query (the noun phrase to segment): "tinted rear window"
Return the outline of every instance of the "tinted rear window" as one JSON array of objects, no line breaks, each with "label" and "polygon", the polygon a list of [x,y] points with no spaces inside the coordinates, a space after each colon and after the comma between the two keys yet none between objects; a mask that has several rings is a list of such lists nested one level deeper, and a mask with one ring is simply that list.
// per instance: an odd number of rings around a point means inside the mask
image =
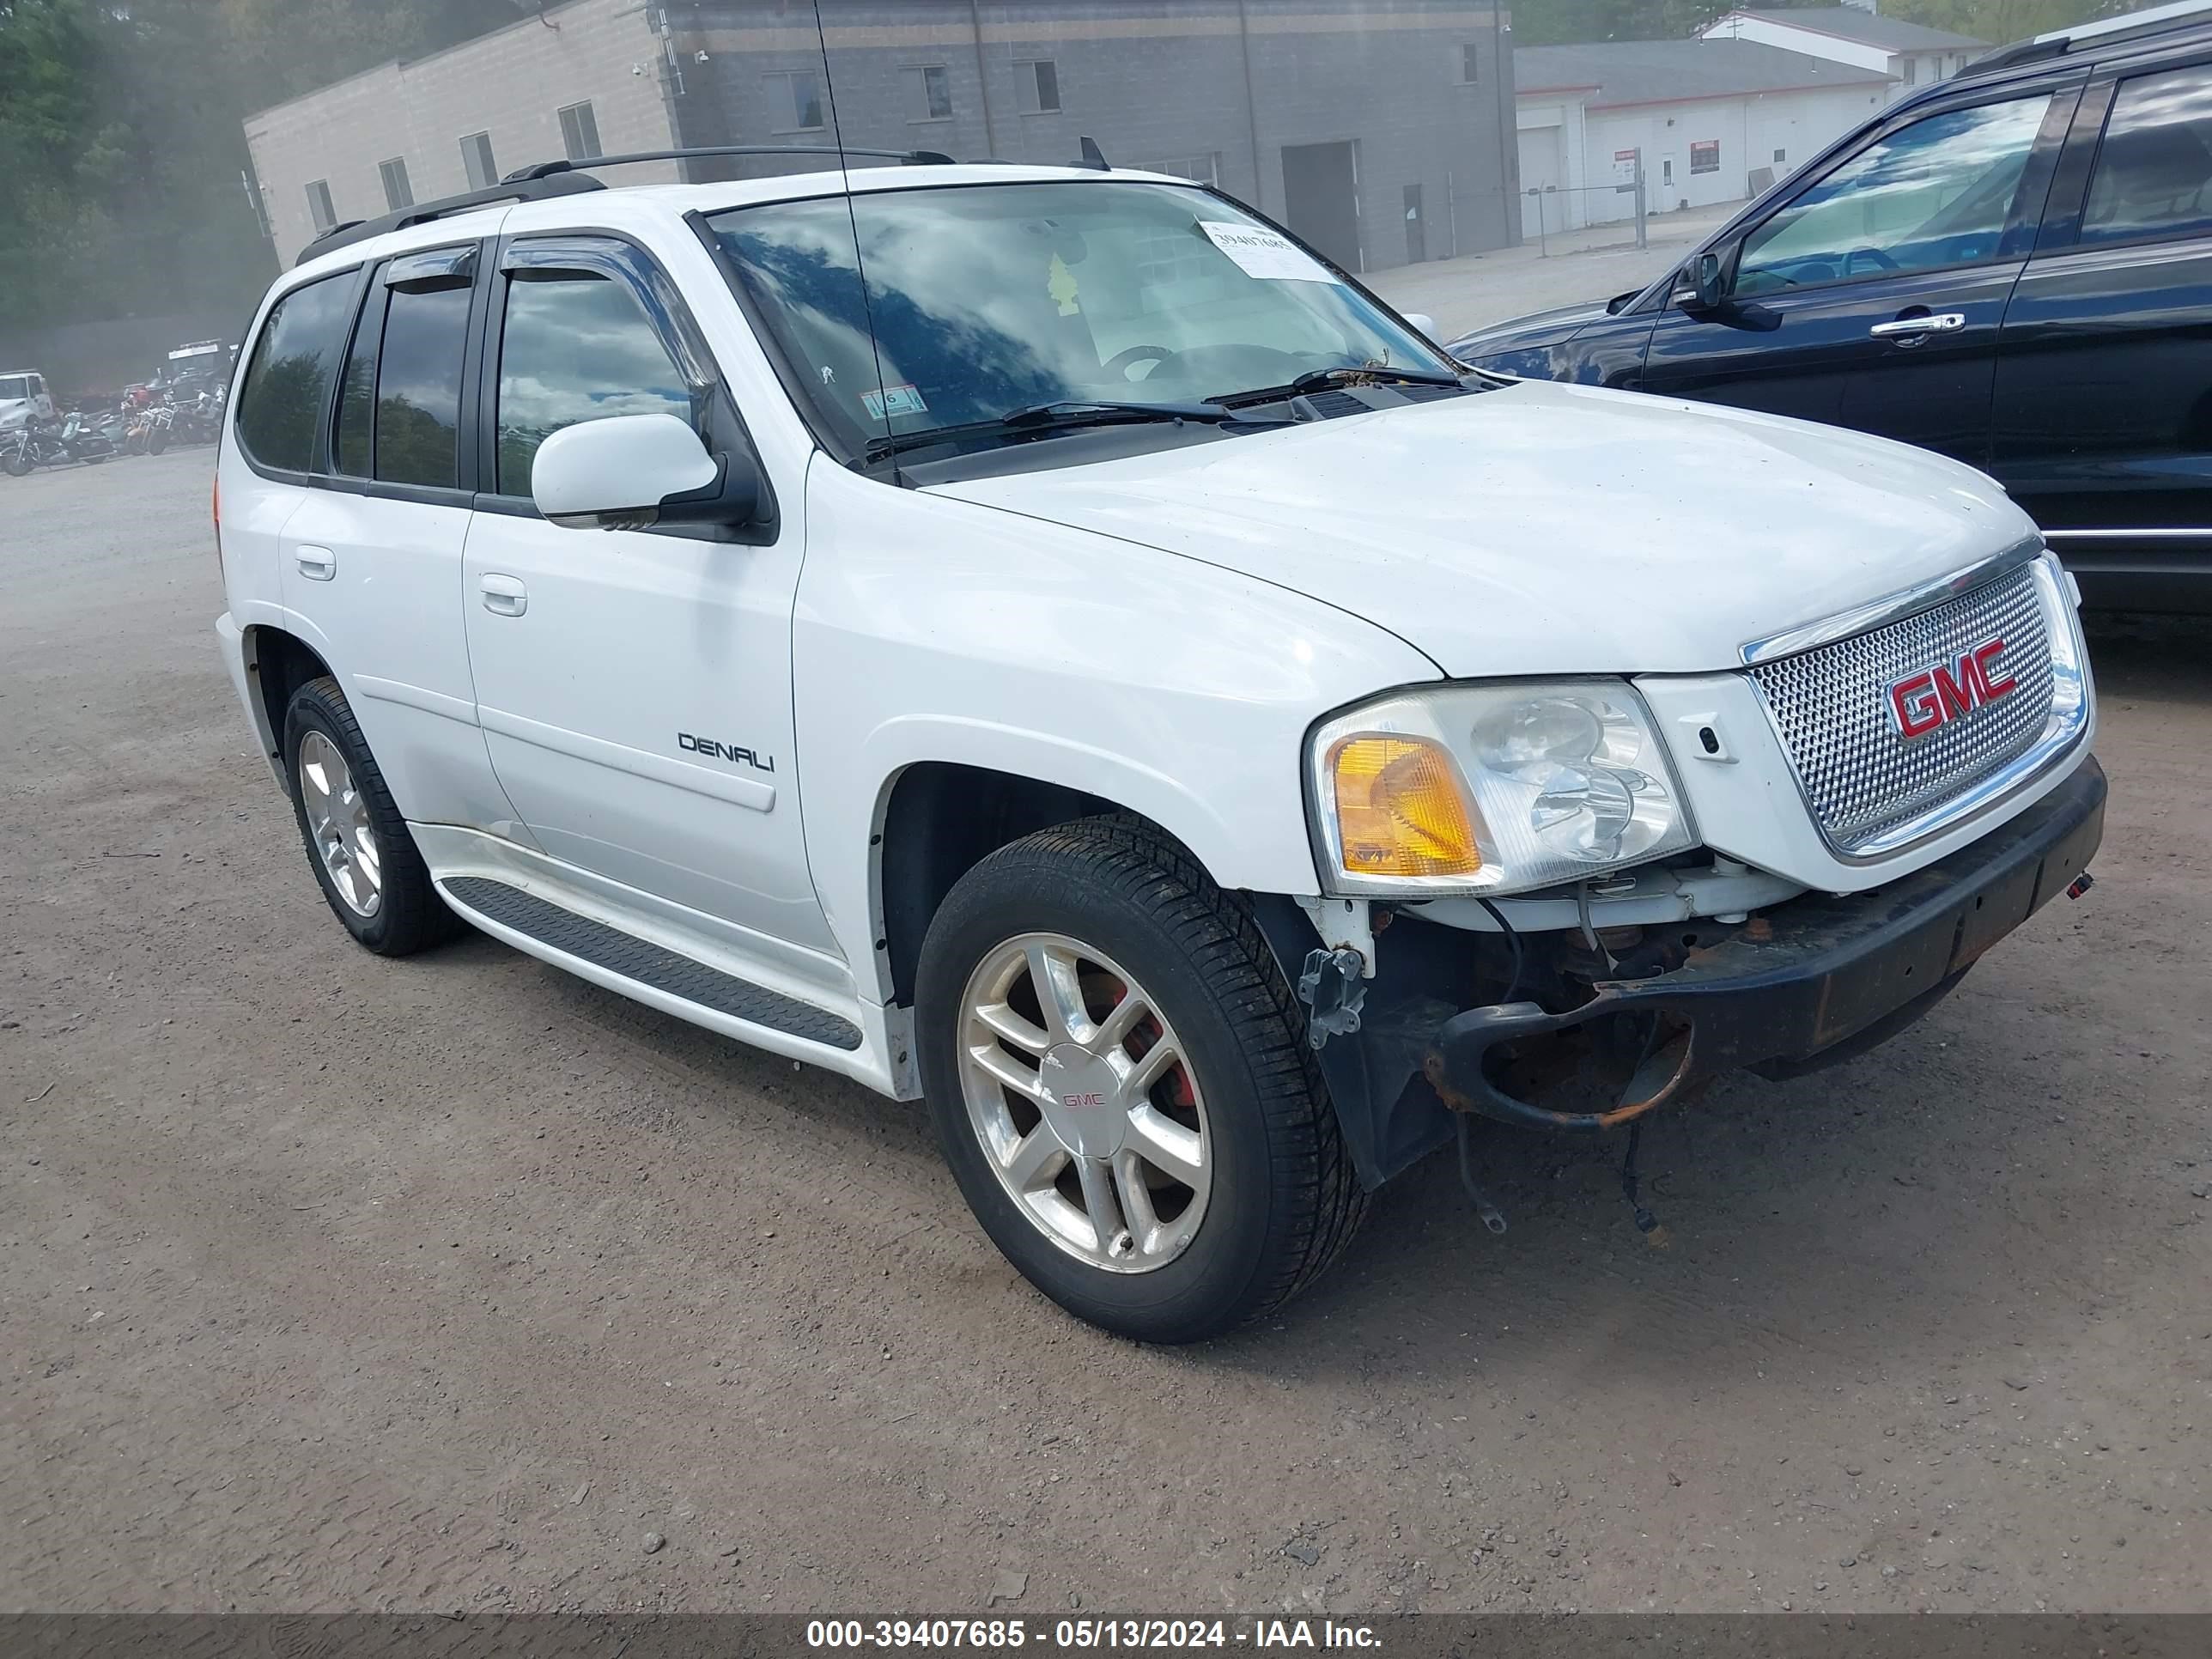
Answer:
[{"label": "tinted rear window", "polygon": [[355,283],[351,273],[320,280],[292,291],[277,302],[262,331],[239,395],[237,432],[241,447],[249,457],[265,467],[299,471],[312,470],[316,428],[346,341]]},{"label": "tinted rear window", "polygon": [[2212,233],[2212,66],[2195,66],[2122,82],[2099,151],[2080,235],[2085,243],[2155,237],[2195,237]]},{"label": "tinted rear window", "polygon": [[390,296],[377,377],[374,475],[379,481],[450,488],[458,485],[459,409],[471,291],[465,285],[422,291],[394,290]]}]

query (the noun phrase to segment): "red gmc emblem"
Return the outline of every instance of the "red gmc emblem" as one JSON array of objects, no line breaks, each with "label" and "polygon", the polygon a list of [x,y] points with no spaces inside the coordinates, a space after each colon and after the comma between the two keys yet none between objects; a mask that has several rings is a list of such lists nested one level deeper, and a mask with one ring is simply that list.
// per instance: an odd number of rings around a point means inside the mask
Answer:
[{"label": "red gmc emblem", "polygon": [[1888,702],[1901,736],[1908,739],[1922,736],[2013,692],[2018,683],[1998,662],[2007,641],[1997,636],[1968,651],[1954,665],[1944,662],[1893,684],[1888,690]]},{"label": "red gmc emblem", "polygon": [[1071,1109],[1099,1108],[1105,1104],[1103,1094],[1097,1092],[1084,1092],[1063,1095],[1062,1098],[1065,1105]]}]

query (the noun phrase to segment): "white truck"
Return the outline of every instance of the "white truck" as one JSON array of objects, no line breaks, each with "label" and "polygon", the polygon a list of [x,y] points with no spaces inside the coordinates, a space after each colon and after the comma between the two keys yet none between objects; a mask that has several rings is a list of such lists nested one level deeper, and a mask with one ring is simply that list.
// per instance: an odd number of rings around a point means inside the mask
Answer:
[{"label": "white truck", "polygon": [[45,375],[36,369],[0,370],[0,433],[29,423],[49,422],[56,417],[56,409]]},{"label": "white truck", "polygon": [[2106,796],[2075,592],[2024,514],[1977,471],[1894,443],[1761,415],[1471,373],[1299,240],[1215,191],[1163,174],[923,162],[729,183],[605,190],[563,167],[328,235],[271,288],[250,331],[218,463],[222,653],[332,912],[372,951],[410,953],[469,924],[605,988],[927,1109],[966,1199],[1012,1263],[1079,1316],[1144,1340],[1198,1340],[1273,1310],[1328,1264],[1385,1180],[1464,1133],[1473,1117],[1580,1136],[1626,1129],[1724,1070],[1786,1074],[1844,1059],[1907,1025],[2053,894],[2085,883]]}]

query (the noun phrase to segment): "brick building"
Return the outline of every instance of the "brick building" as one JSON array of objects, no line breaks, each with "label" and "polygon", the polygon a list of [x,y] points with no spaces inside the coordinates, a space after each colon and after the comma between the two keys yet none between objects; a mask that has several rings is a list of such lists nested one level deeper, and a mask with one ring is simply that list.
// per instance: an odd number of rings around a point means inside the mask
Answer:
[{"label": "brick building", "polygon": [[[532,161],[692,145],[843,143],[1031,161],[1074,161],[1087,136],[1115,163],[1176,172],[1219,186],[1293,227],[1350,268],[1376,269],[1504,246],[1519,240],[1510,36],[1506,14],[1459,0],[822,0],[819,34],[813,5],[791,0],[573,0],[423,60],[385,65],[252,116],[245,126],[278,252],[289,259],[322,228],[482,184]],[[817,165],[793,158],[638,166],[610,181],[720,177]]]}]

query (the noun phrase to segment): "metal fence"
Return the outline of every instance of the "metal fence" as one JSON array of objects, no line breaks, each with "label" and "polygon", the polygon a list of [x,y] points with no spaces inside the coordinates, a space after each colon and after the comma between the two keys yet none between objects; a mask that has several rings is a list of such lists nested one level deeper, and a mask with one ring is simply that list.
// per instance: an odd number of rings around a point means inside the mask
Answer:
[{"label": "metal fence", "polygon": [[1535,243],[1544,256],[1556,251],[1583,251],[1597,246],[1628,244],[1642,248],[1647,246],[1650,205],[1646,179],[1639,159],[1631,178],[1600,185],[1577,187],[1546,186],[1522,191],[1522,240]]}]

